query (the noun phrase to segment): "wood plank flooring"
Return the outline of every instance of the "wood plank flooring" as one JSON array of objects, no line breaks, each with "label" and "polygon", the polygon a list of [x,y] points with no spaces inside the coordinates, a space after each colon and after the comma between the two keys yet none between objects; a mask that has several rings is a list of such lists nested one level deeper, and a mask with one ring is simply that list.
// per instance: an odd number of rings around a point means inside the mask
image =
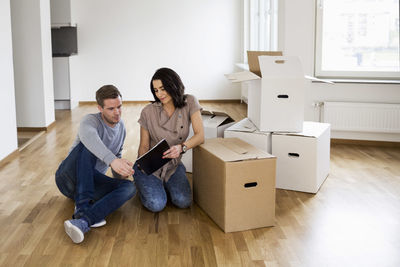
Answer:
[{"label": "wood plank flooring", "polygon": [[18,146],[18,150],[21,151],[25,148],[32,143],[43,134],[46,132],[44,131],[18,131],[17,134]]},{"label": "wood plank flooring", "polygon": [[[15,159],[0,165],[0,266],[304,266],[400,266],[400,148],[345,145],[333,145],[331,151],[331,172],[317,195],[277,189],[276,204],[276,226],[272,227],[226,234],[195,204],[189,209],[180,210],[169,204],[164,211],[154,214],[144,209],[137,196],[107,218],[107,226],[89,231],[82,244],[74,245],[64,232],[63,221],[70,218],[73,211],[73,203],[60,194],[54,182],[54,174],[61,160],[65,157],[76,134],[79,121],[84,114],[96,111],[96,105],[83,105],[71,111],[56,111],[57,124],[18,154]],[[130,104],[123,105],[123,116],[127,129],[127,137],[123,153],[124,157],[135,160],[139,142],[139,128],[137,121],[144,104]],[[237,120],[246,117],[246,106],[241,103],[202,103],[206,109],[224,111]]]}]

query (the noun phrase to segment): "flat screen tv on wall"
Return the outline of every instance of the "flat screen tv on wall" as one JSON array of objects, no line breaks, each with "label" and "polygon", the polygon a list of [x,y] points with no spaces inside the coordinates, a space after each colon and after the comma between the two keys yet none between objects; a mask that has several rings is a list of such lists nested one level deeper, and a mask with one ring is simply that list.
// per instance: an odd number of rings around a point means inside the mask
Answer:
[{"label": "flat screen tv on wall", "polygon": [[73,55],[77,54],[78,51],[77,46],[77,29],[76,27],[68,26],[64,26],[66,27],[52,28],[52,53],[53,57],[64,57]]}]

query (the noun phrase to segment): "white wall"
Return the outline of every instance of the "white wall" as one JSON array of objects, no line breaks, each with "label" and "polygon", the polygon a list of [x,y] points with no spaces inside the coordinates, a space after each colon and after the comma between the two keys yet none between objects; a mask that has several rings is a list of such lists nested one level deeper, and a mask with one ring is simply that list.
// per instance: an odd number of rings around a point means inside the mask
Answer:
[{"label": "white wall", "polygon": [[[296,55],[301,58],[304,70],[307,75],[313,76],[314,70],[314,43],[315,9],[315,0],[279,0],[279,26],[280,32],[279,45],[279,49],[283,51],[285,55]],[[312,102],[335,101],[375,102],[394,103],[400,103],[400,84],[365,84],[337,83],[333,85],[317,83],[310,83],[309,87],[306,94],[305,120],[318,120],[318,111],[312,107]],[[332,132],[332,137],[336,138],[359,139],[390,141],[400,141],[400,134],[372,134],[358,133]]]},{"label": "white wall", "polygon": [[19,0],[12,0],[11,5],[12,31],[15,86],[17,118],[17,127],[45,127],[55,121],[54,111],[53,82],[51,51],[50,0],[33,0],[29,1]]},{"label": "white wall", "polygon": [[71,97],[83,101],[94,101],[94,93],[102,84],[114,84],[121,90],[124,100],[148,100],[152,99],[149,87],[151,77],[157,68],[166,66],[174,69],[181,77],[186,87],[186,92],[195,94],[199,99],[240,99],[239,85],[233,85],[225,79],[224,74],[234,71],[234,63],[241,62],[242,0],[191,0],[155,0],[151,1],[129,0],[114,1],[100,0],[71,0],[71,20],[78,25],[78,55],[70,57]]},{"label": "white wall", "polygon": [[69,65],[69,58],[67,57],[54,57],[53,60],[53,69],[54,91],[54,99],[57,100],[69,100],[70,98]]},{"label": "white wall", "polygon": [[54,94],[53,71],[52,52],[51,33],[50,0],[41,0],[40,3],[41,30],[42,49],[41,57],[42,64],[43,86],[44,100],[45,104],[44,108],[45,116],[45,125],[47,126],[56,120],[55,119]]},{"label": "white wall", "polygon": [[54,24],[67,24],[71,22],[71,12],[70,1],[68,0],[50,0],[51,8],[51,23]]},{"label": "white wall", "polygon": [[0,59],[0,82],[1,86],[0,95],[2,102],[0,106],[0,114],[3,114],[2,119],[2,130],[0,136],[0,161],[17,149],[17,137],[15,109],[14,79],[13,72],[12,45],[11,27],[10,4],[10,0],[0,0]]}]

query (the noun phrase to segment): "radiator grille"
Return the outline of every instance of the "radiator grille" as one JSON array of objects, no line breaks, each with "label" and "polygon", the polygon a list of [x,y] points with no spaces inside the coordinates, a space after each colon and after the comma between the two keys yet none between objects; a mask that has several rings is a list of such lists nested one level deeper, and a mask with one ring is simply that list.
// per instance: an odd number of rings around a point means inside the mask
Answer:
[{"label": "radiator grille", "polygon": [[323,115],[323,121],[331,124],[331,130],[344,131],[372,132],[391,133],[400,133],[400,104],[369,103],[341,102],[324,102]]}]

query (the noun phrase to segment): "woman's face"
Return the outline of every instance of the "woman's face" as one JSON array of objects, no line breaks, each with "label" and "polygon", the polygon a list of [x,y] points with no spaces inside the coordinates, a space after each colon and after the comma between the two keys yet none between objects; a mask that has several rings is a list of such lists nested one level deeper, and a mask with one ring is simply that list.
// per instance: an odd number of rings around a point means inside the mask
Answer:
[{"label": "woman's face", "polygon": [[156,96],[160,101],[163,105],[164,105],[172,101],[172,98],[169,94],[164,88],[161,80],[153,80],[152,82],[154,90]]}]

